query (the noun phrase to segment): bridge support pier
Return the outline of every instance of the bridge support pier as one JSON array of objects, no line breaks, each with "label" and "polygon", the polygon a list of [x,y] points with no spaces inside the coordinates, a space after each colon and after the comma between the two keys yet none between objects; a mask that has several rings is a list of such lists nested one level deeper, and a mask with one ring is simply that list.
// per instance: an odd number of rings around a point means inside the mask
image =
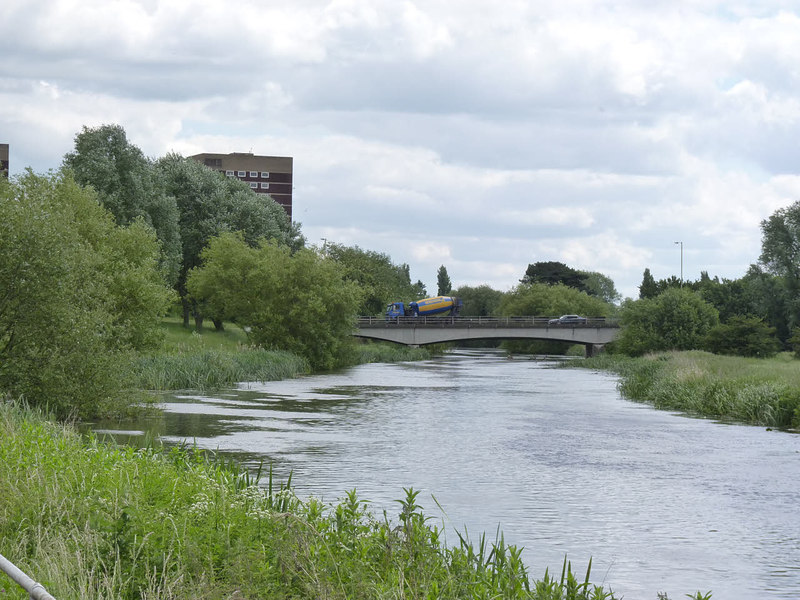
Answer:
[{"label": "bridge support pier", "polygon": [[586,350],[585,355],[588,358],[596,356],[603,352],[605,344],[587,344],[585,347]]}]

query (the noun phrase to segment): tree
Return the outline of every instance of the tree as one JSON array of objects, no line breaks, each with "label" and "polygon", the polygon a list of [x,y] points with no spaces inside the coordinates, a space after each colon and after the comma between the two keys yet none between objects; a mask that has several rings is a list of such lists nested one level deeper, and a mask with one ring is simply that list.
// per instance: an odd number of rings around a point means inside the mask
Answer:
[{"label": "tree", "polygon": [[188,327],[190,311],[194,313],[196,328],[202,328],[203,313],[197,305],[192,306],[186,290],[186,281],[189,271],[201,264],[200,254],[212,238],[224,232],[242,231],[242,239],[254,248],[262,238],[272,239],[293,250],[299,249],[304,242],[297,226],[292,224],[282,207],[274,201],[255,195],[246,183],[220,174],[191,159],[187,159],[175,154],[171,154],[158,160],[157,166],[164,180],[166,192],[176,199],[180,215],[179,225],[183,252],[176,287],[182,301],[184,312],[184,324]]},{"label": "tree", "polygon": [[703,300],[699,294],[690,290],[678,288],[671,288],[654,298],[647,298],[623,303],[620,315],[621,332],[614,344],[615,349],[631,356],[638,356],[649,352],[669,350],[686,350],[702,348],[706,334],[719,322],[718,314],[715,308]]},{"label": "tree", "polygon": [[781,344],[775,336],[775,327],[770,327],[759,318],[736,315],[730,318],[727,323],[718,324],[708,332],[705,345],[709,351],[718,354],[765,358],[775,355],[781,349]]},{"label": "tree", "polygon": [[394,265],[388,255],[362,249],[357,246],[347,246],[328,242],[325,247],[326,256],[343,266],[345,280],[357,283],[362,290],[363,298],[358,310],[358,314],[367,315],[381,315],[389,302],[407,299],[416,299],[416,292],[410,282],[408,265]]},{"label": "tree", "polygon": [[288,246],[264,239],[254,248],[248,245],[241,233],[224,233],[209,240],[208,246],[202,253],[203,266],[194,268],[187,277],[187,288],[194,298],[207,304],[214,313],[250,328],[247,336],[259,347],[283,349],[305,357],[314,369],[329,369],[335,367],[343,349],[354,329],[356,312],[360,299],[360,291],[356,283],[345,281],[343,267],[311,249],[301,249],[293,254]]},{"label": "tree", "polygon": [[521,316],[525,315],[540,316],[556,316],[564,314],[578,314],[593,317],[603,317],[608,316],[612,313],[613,307],[601,299],[562,284],[553,285],[539,284],[520,284],[502,297],[499,308],[499,313],[504,316]]},{"label": "tree", "polygon": [[760,262],[768,272],[785,277],[791,282],[791,286],[796,289],[800,283],[800,200],[790,206],[777,211],[767,219],[761,222],[762,238],[762,250],[760,258]]},{"label": "tree", "polygon": [[442,296],[446,296],[450,294],[452,289],[452,284],[450,278],[444,265],[441,265],[437,272],[437,295]]},{"label": "tree", "polygon": [[[790,206],[777,211],[767,219],[761,222],[762,236],[762,251],[760,257],[760,263],[768,273],[781,277],[784,281],[787,292],[786,313],[787,326],[789,330],[800,322],[800,200]],[[784,340],[787,332],[778,330]]]},{"label": "tree", "polygon": [[548,261],[529,264],[523,277],[520,283],[537,283],[551,285],[562,284],[577,289],[581,291],[585,291],[585,286],[583,281],[584,275],[580,272],[570,267],[563,263],[555,261]]},{"label": "tree", "polygon": [[13,182],[0,181],[0,320],[0,389],[15,397],[23,397],[32,405],[42,406],[62,417],[92,418],[124,409],[131,400],[129,374],[119,366],[127,363],[129,351],[154,347],[161,338],[158,324],[172,298],[158,270],[158,243],[152,231],[139,219],[127,227],[115,226],[112,215],[100,206],[95,191],[81,188],[67,171],[41,176],[29,172]]},{"label": "tree", "polygon": [[[611,315],[614,307],[599,298],[590,295],[583,291],[561,284],[550,285],[541,283],[529,284],[522,283],[502,296],[498,312],[503,316],[556,316],[564,314],[577,314],[593,317],[603,317]],[[571,344],[563,342],[536,341],[532,342],[504,342],[504,346],[512,352],[542,353],[549,354],[564,354]]]},{"label": "tree", "polygon": [[658,295],[659,291],[655,280],[651,273],[649,268],[646,268],[643,274],[643,280],[639,287],[639,299],[652,298]]},{"label": "tree", "polygon": [[608,303],[612,304],[616,303],[620,300],[621,296],[616,289],[613,281],[610,277],[598,272],[578,271],[582,278],[583,290],[590,295],[601,299]]},{"label": "tree", "polygon": [[161,244],[160,264],[166,281],[172,286],[176,283],[180,267],[182,250],[178,224],[179,220],[178,210],[175,199],[165,193],[164,184],[151,161],[145,157],[139,148],[128,141],[124,129],[118,125],[104,125],[94,128],[83,127],[81,132],[75,136],[75,150],[65,155],[63,165],[72,170],[75,180],[82,185],[90,185],[95,189],[102,204],[112,213],[117,224],[125,226],[140,218],[149,226],[153,228]]},{"label": "tree", "polygon": [[493,289],[487,285],[481,285],[476,287],[462,286],[455,290],[453,295],[459,298],[463,301],[463,306],[459,313],[463,316],[491,316],[496,314],[503,296],[503,292]]}]

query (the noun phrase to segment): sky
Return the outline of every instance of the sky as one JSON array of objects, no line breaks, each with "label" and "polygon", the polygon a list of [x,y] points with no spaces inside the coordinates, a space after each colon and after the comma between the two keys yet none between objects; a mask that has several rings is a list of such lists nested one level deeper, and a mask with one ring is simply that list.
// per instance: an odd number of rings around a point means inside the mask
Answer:
[{"label": "sky", "polygon": [[116,122],[146,155],[246,152],[294,158],[293,215],[310,244],[322,246],[324,240],[388,254],[395,264],[409,263],[412,280],[422,280],[435,295],[437,269],[444,264],[454,286],[487,284],[505,292],[517,284],[530,262],[555,261],[610,276],[623,296],[636,298],[645,267],[657,278],[741,277],[761,253],[761,220],[800,199],[800,0],[720,1],[649,0],[427,1],[373,0],[212,1],[208,0],[4,0],[0,21],[0,143],[9,143],[12,176],[29,167],[38,172],[58,168],[81,128]]}]

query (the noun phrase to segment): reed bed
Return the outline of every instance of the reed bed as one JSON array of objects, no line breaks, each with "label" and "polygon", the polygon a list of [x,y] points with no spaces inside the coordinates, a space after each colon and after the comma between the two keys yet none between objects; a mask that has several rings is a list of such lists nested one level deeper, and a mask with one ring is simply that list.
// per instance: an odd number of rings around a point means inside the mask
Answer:
[{"label": "reed bed", "polygon": [[171,354],[146,355],[136,358],[132,367],[139,388],[149,390],[176,390],[185,389],[204,390],[221,388],[245,381],[272,381],[294,377],[309,372],[309,367],[306,361],[290,353],[281,351],[271,351],[249,348],[241,348],[235,351],[215,350],[193,351]]},{"label": "reed bed", "polygon": [[[399,501],[397,517],[375,517],[354,490],[338,503],[327,505],[313,498],[300,500],[288,484],[275,486],[270,473],[259,487],[258,477],[192,448],[173,449],[116,447],[82,437],[68,427],[54,424],[16,404],[0,401],[0,552],[46,586],[58,600],[197,599],[435,599],[494,598],[552,600],[613,600],[613,593],[589,582],[591,562],[585,577],[577,577],[566,559],[560,577],[545,572],[543,580],[530,579],[519,548],[506,544],[501,535],[491,544],[483,536],[476,546],[464,534],[452,548],[444,544],[444,533],[424,514],[416,491],[409,489]],[[0,589],[5,599],[26,598],[26,594],[0,575]]]},{"label": "reed bed", "polygon": [[632,400],[648,403],[657,408],[681,411],[701,416],[777,428],[800,428],[800,370],[797,362],[789,353],[768,359],[722,356],[699,351],[661,353],[638,358],[625,357],[618,355],[603,355],[570,365],[608,370],[618,373],[621,377],[619,388],[623,395]]},{"label": "reed bed", "polygon": [[440,352],[440,348],[422,347],[414,348],[407,346],[388,343],[364,342],[354,342],[346,353],[344,362],[351,365],[373,363],[425,360]]}]

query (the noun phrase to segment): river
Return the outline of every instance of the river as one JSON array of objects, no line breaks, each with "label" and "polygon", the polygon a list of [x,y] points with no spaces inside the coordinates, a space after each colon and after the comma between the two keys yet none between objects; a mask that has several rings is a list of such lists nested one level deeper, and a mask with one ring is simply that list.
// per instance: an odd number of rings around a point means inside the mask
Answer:
[{"label": "river", "polygon": [[170,443],[194,441],[201,447],[231,453],[248,464],[273,463],[279,480],[292,473],[296,493],[332,502],[354,487],[379,515],[384,509],[395,521],[404,487],[421,491],[418,502],[444,526],[451,544],[466,530],[473,541],[483,532],[493,541],[499,526],[507,543],[524,546],[523,556],[533,578],[542,577],[546,567],[559,572],[565,554],[580,574],[592,557],[592,582],[603,584],[628,600],[655,599],[659,591],[675,600],[695,591],[712,591],[714,600],[800,599],[800,435],[688,417],[653,409],[620,398],[613,375],[581,369],[556,369],[549,360],[511,359],[492,351],[456,351],[437,359],[412,363],[362,365],[339,373],[243,386],[211,395],[178,394],[165,397],[164,414],[114,432],[118,440],[147,431]]}]

